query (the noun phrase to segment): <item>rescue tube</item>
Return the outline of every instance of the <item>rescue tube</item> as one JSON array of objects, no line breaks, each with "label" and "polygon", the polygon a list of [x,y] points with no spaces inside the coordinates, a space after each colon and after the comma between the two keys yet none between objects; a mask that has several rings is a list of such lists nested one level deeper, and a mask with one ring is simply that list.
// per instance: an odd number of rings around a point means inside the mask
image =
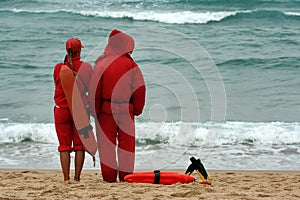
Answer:
[{"label": "rescue tube", "polygon": [[67,66],[63,65],[60,72],[60,78],[61,82],[67,101],[69,107],[72,114],[75,125],[80,138],[87,152],[93,156],[93,159],[97,150],[97,144],[87,112],[81,97],[80,92],[75,80],[75,77],[72,70]]},{"label": "rescue tube", "polygon": [[124,179],[126,182],[133,183],[143,183],[162,184],[167,185],[179,183],[189,183],[194,181],[195,180],[194,177],[190,176],[191,175],[182,174],[175,172],[165,172],[156,171],[152,172],[136,172],[132,174],[126,175]]}]

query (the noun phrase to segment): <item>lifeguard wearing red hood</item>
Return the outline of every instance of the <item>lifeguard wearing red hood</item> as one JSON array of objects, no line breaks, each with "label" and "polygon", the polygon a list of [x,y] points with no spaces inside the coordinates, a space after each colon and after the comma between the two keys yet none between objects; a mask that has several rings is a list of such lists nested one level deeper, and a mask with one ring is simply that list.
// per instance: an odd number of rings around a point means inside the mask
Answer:
[{"label": "lifeguard wearing red hood", "polygon": [[89,90],[89,97],[91,112],[95,119],[99,154],[103,180],[109,182],[116,182],[119,175],[119,181],[124,181],[124,177],[128,174],[132,174],[134,170],[135,150],[135,125],[134,118],[142,113],[145,102],[145,95],[146,89],[142,72],[131,56],[134,49],[134,41],[131,36],[118,30],[113,30],[110,34],[103,54],[99,56],[95,63],[94,71],[91,80]]}]

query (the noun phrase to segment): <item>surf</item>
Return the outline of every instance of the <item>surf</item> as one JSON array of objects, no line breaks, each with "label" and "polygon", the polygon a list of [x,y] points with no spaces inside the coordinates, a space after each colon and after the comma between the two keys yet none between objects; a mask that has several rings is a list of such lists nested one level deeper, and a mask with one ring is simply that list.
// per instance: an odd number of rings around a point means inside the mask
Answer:
[{"label": "surf", "polygon": [[[206,145],[210,142],[216,146],[244,144],[246,143],[254,145],[293,145],[300,144],[300,122],[249,122],[229,121],[222,124],[220,123],[207,122],[203,123],[193,122],[137,122],[136,129],[137,146],[159,145],[171,147],[176,147],[181,146],[192,147]],[[4,120],[0,122],[0,143],[19,143],[28,140],[35,142],[39,142],[57,144],[57,141],[54,124],[52,123],[5,123]],[[213,132],[210,131],[214,131],[214,136],[215,140],[211,142]]]}]

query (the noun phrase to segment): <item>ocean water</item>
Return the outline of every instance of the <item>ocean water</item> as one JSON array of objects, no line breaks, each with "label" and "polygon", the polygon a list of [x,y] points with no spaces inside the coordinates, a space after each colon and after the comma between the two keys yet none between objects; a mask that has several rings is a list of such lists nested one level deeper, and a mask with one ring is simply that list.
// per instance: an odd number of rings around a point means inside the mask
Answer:
[{"label": "ocean water", "polygon": [[[194,156],[201,159],[207,169],[253,169],[300,170],[300,77],[300,0],[258,0],[252,1],[226,0],[117,0],[107,1],[85,0],[62,1],[38,0],[1,0],[0,5],[0,160],[0,168],[15,168],[60,169],[58,145],[53,122],[53,97],[54,87],[52,75],[55,64],[63,61],[65,53],[65,41],[70,37],[78,37],[83,43],[82,59],[93,64],[95,60],[102,52],[111,29],[119,29],[134,36],[136,47],[133,56],[144,74],[147,90],[146,106],[142,115],[137,117],[136,134],[136,169],[183,169],[188,166],[190,157]],[[85,169],[93,169],[90,157],[86,156]],[[99,168],[99,158],[96,166]]]}]

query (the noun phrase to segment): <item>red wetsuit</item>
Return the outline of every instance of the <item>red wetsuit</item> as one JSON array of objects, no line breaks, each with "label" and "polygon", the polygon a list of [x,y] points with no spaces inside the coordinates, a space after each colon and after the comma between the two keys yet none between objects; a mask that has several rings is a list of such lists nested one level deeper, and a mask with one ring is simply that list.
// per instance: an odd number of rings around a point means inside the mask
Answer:
[{"label": "red wetsuit", "polygon": [[[59,142],[58,152],[66,151],[70,151],[69,152],[73,151],[84,150],[84,147],[79,137],[71,115],[63,89],[60,80],[60,72],[62,65],[66,65],[70,67],[69,63],[65,61],[64,63],[60,63],[55,66],[53,76],[55,84],[55,88],[54,101],[55,101],[54,116],[55,126]],[[92,72],[92,68],[90,64],[80,60],[80,56],[72,56],[73,69],[77,74],[76,80],[80,91],[81,91],[83,101],[86,106],[88,106],[88,100],[86,94]],[[73,147],[71,146],[73,142]]]},{"label": "red wetsuit", "polygon": [[[105,181],[111,182],[115,182],[119,171],[119,180],[124,182],[124,177],[128,174],[132,173],[134,169],[135,149],[135,129],[134,116],[141,115],[145,102],[145,89],[144,79],[141,70],[131,57],[130,54],[133,50],[134,46],[134,41],[130,36],[115,29],[110,35],[108,43],[103,54],[97,59],[91,81],[89,91],[89,96],[92,115],[96,118],[96,126],[98,146],[101,165],[102,176]],[[118,143],[117,154],[116,158],[116,146]]]}]

